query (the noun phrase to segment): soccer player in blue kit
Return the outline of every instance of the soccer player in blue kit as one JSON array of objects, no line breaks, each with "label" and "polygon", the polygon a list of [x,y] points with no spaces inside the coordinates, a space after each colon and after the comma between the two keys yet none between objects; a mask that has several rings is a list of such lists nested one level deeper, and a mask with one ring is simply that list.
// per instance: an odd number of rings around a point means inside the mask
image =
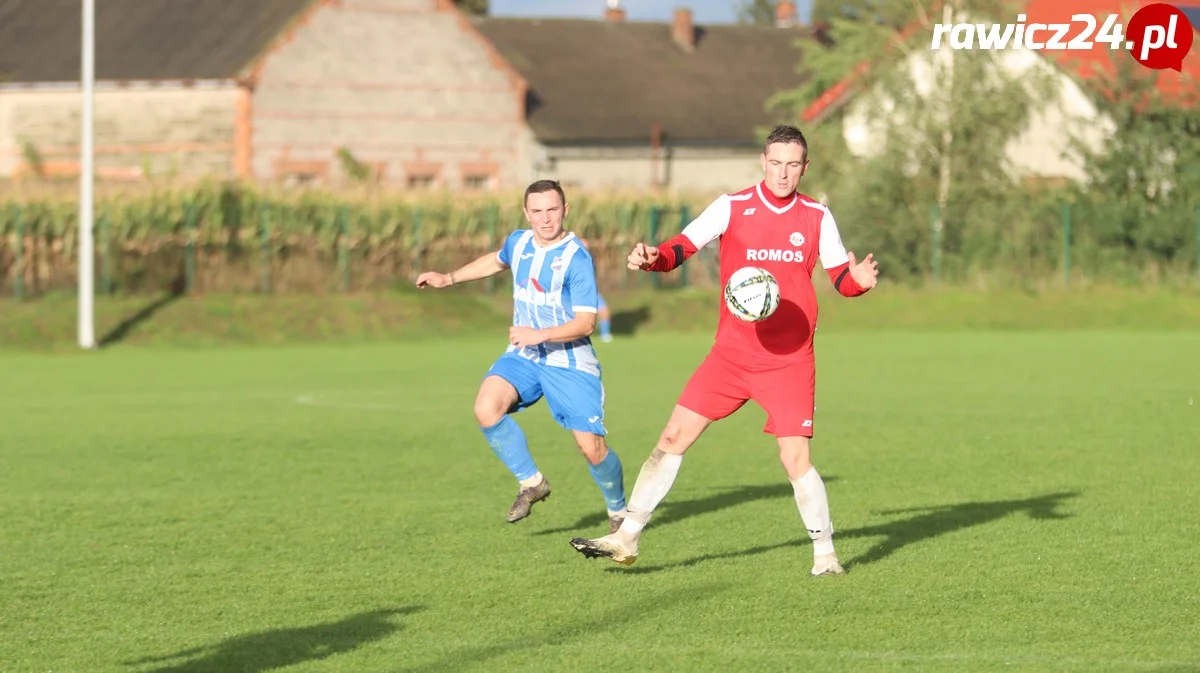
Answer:
[{"label": "soccer player in blue kit", "polygon": [[524,433],[512,415],[544,398],[554,419],[573,435],[604,498],[611,532],[618,529],[624,517],[625,503],[622,465],[616,453],[607,445],[604,418],[604,392],[599,362],[590,338],[596,326],[598,303],[595,270],[589,251],[562,225],[569,210],[562,187],[554,180],[540,180],[526,187],[523,212],[531,228],[510,232],[500,250],[485,255],[449,273],[424,272],[415,280],[418,288],[441,288],[485,278],[512,269],[514,309],[507,350],[496,360],[483,379],[474,406],[475,417],[492,450],[519,482],[518,494],[506,518],[513,523],[529,516],[532,505],[549,497],[552,487],[536,466]]}]

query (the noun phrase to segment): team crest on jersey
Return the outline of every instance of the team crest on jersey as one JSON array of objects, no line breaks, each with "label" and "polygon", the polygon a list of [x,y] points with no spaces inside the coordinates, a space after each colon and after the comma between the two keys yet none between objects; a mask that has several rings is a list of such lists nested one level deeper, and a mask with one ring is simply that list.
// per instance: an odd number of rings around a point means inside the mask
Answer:
[{"label": "team crest on jersey", "polygon": [[554,258],[550,265],[551,269],[556,272],[560,271],[565,267],[565,262],[563,257],[559,256]]},{"label": "team crest on jersey", "polygon": [[799,247],[804,245],[805,239],[803,235],[799,232],[793,232],[789,238],[789,242],[794,246]]}]

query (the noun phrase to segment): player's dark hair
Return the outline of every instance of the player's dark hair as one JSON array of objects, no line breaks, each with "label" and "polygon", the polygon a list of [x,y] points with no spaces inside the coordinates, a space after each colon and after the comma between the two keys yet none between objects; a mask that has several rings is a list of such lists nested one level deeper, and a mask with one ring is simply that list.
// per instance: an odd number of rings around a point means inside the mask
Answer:
[{"label": "player's dark hair", "polygon": [[790,125],[779,125],[774,128],[767,137],[764,144],[764,154],[770,145],[777,143],[795,143],[801,145],[804,151],[804,160],[807,161],[807,156],[808,148],[806,139],[803,134],[797,127]]},{"label": "player's dark hair", "polygon": [[555,180],[544,179],[533,182],[526,188],[524,196],[523,205],[527,203],[529,195],[537,193],[542,193],[552,191],[556,191],[560,197],[561,203],[565,205],[566,201],[564,192],[559,182]]}]

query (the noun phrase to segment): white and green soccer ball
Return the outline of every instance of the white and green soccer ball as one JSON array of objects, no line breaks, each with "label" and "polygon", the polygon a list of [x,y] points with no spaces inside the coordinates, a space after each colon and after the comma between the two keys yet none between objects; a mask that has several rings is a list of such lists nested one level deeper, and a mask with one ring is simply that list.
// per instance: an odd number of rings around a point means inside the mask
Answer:
[{"label": "white and green soccer ball", "polygon": [[724,298],[727,309],[736,317],[747,322],[759,322],[771,316],[779,306],[780,300],[779,284],[774,276],[768,271],[760,267],[748,266],[740,268],[733,272],[725,285]]}]

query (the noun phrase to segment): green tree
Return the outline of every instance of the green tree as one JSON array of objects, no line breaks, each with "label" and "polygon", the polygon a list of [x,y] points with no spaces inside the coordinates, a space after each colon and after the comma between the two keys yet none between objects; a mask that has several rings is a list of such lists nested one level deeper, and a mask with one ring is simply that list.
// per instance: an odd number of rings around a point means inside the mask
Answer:
[{"label": "green tree", "polygon": [[1129,202],[1163,203],[1175,198],[1200,199],[1200,118],[1194,112],[1200,104],[1200,87],[1185,82],[1185,88],[1176,96],[1165,98],[1160,87],[1161,73],[1140,67],[1128,54],[1120,53],[1112,57],[1110,74],[1096,79],[1086,90],[1092,92],[1094,101],[1112,123],[1112,133],[1103,145],[1094,148],[1079,142],[1079,154],[1087,160],[1091,187]]},{"label": "green tree", "polygon": [[880,0],[814,0],[812,11],[812,21],[814,25],[830,23],[835,19],[861,20],[868,17],[878,16],[881,11],[886,16],[889,10],[889,4]]},{"label": "green tree", "polygon": [[1076,135],[1077,154],[1086,162],[1088,184],[1080,188],[1091,211],[1087,215],[1096,245],[1121,252],[1121,259],[1130,266],[1190,264],[1196,259],[1195,224],[1196,210],[1200,205],[1200,118],[1194,111],[1200,104],[1200,87],[1184,80],[1182,90],[1168,98],[1160,87],[1161,73],[1143,68],[1124,52],[1112,53],[1108,74],[1092,81],[1087,88],[1108,124],[1091,124],[1082,131],[1108,126],[1103,143],[1086,142],[1084,131]]},{"label": "green tree", "polygon": [[770,26],[774,26],[776,14],[775,0],[741,0],[738,6],[738,23]]},{"label": "green tree", "polygon": [[459,9],[468,14],[480,16],[486,16],[489,11],[489,0],[454,0]]},{"label": "green tree", "polygon": [[[1000,215],[1021,201],[1020,186],[1013,180],[1006,149],[1009,141],[1027,128],[1033,112],[1051,99],[1053,70],[1047,66],[1012,76],[997,64],[1003,52],[930,50],[933,23],[1000,19],[1011,9],[1005,0],[974,0],[970,14],[963,13],[963,0],[946,0],[945,13],[932,14],[932,3],[919,0],[866,0],[838,5],[859,10],[831,14],[824,39],[799,41],[801,71],[810,75],[798,89],[778,93],[769,103],[795,116],[836,85],[850,83],[831,109],[819,125],[808,124],[814,173],[820,176],[818,189],[828,194],[843,216],[851,218],[893,255],[888,268],[898,276],[923,274],[939,259],[947,262],[946,268],[965,274],[994,258],[1005,217]],[[852,157],[843,138],[843,124],[848,117],[871,132],[869,157]]]}]

